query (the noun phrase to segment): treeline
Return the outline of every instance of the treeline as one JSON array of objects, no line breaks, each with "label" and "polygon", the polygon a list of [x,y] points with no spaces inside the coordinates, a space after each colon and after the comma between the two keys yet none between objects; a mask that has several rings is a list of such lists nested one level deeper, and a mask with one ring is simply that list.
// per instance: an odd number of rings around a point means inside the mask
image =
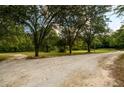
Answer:
[{"label": "treeline", "polygon": [[[87,49],[89,53],[91,49],[92,48],[123,48],[123,25],[117,32],[111,33],[107,25],[107,21],[110,19],[106,17],[106,13],[111,11],[112,10],[112,6],[99,6],[95,5],[91,6],[92,5],[82,6],[42,6],[38,5],[36,6],[0,6],[0,52],[7,52],[28,51],[35,51],[35,56],[39,56],[39,51],[44,51],[48,52],[54,50],[61,52],[66,52],[64,51],[69,50],[71,55],[72,51],[72,50],[76,50]],[[118,9],[118,11],[120,7],[119,5]],[[118,12],[116,13],[120,13],[122,12]]]}]

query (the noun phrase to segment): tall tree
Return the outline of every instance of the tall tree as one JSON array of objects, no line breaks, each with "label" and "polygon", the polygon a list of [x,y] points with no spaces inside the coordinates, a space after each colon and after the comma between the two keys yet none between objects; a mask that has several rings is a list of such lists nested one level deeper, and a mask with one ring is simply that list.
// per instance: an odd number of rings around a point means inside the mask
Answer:
[{"label": "tall tree", "polygon": [[35,50],[35,55],[36,57],[39,56],[39,50],[42,43],[44,39],[49,33],[52,27],[52,25],[54,22],[56,15],[60,12],[58,11],[54,7],[48,6],[40,6],[36,5],[38,6],[6,6],[3,12],[3,13],[6,17],[7,14],[9,18],[10,17],[15,21],[18,23],[24,24],[24,26],[26,26],[29,30],[32,35],[32,38]]},{"label": "tall tree", "polygon": [[[80,20],[80,15],[84,16],[84,11],[83,13],[82,9],[83,11],[82,6],[60,6],[61,14],[59,16],[58,24],[60,25],[61,33],[62,40],[64,38],[66,44],[64,44],[69,46],[69,51],[71,55],[72,51],[72,48],[76,39],[78,36],[79,35],[81,26],[85,24],[85,22],[84,18],[83,20]],[[84,22],[82,25],[81,21],[82,21]]]},{"label": "tall tree", "polygon": [[110,10],[110,6],[99,6],[93,5],[95,6],[85,6],[85,11],[86,15],[85,16],[87,20],[86,24],[84,25],[86,26],[82,26],[82,30],[81,34],[85,43],[87,44],[87,49],[89,53],[91,49],[91,45],[93,41],[95,35],[100,33],[104,33],[102,32],[106,31],[106,17],[105,13],[109,11]]}]

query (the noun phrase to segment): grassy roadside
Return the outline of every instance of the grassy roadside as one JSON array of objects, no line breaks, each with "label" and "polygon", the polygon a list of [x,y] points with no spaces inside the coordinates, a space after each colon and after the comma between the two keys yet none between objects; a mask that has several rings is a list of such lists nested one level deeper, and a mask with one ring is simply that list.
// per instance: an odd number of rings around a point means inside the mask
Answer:
[{"label": "grassy roadside", "polygon": [[[95,53],[106,53],[118,51],[116,49],[110,48],[103,48],[101,49],[97,49],[96,48]],[[94,52],[94,50],[90,51],[93,52]]]},{"label": "grassy roadside", "polygon": [[[7,59],[11,57],[16,54],[22,54],[27,55],[27,59],[31,59],[36,58],[34,56],[34,52],[16,52],[12,53],[0,53],[0,61],[6,60]],[[49,52],[40,52],[39,55],[40,58],[46,58],[50,57],[63,56],[70,55],[69,52],[70,51],[68,51],[64,53],[56,52],[57,51],[53,51]],[[102,53],[106,53],[116,51],[115,49],[96,49],[95,52],[93,51],[95,50],[91,50],[91,53]],[[87,54],[87,50],[73,50],[71,55],[78,55],[83,54]]]},{"label": "grassy roadside", "polygon": [[0,61],[6,60],[10,58],[12,56],[4,54],[0,54]]},{"label": "grassy roadside", "polygon": [[[70,55],[68,51],[66,52],[61,53],[61,52],[52,51],[50,52],[40,52],[39,55],[40,58],[46,58],[59,56],[63,56]],[[34,52],[24,52],[21,54],[24,54],[28,56],[27,58],[29,59],[32,58],[36,58],[34,56]],[[82,54],[86,54],[86,51],[73,51],[71,55],[77,55]]]},{"label": "grassy roadside", "polygon": [[124,54],[123,54],[121,55],[120,55],[116,61],[115,61],[113,66],[112,73],[113,77],[114,77],[117,84],[118,85],[114,85],[120,87],[124,87]]},{"label": "grassy roadside", "polygon": [[[55,52],[57,51],[53,51],[49,52],[40,52],[39,55],[40,58],[46,58],[59,56],[63,56],[70,55],[69,52],[69,51],[64,52],[66,53]],[[93,51],[95,50],[91,50],[91,53],[89,54],[93,53],[97,53],[97,54],[100,53],[105,53],[117,51],[118,50],[112,49],[96,49],[95,52]],[[88,50],[73,50],[71,55],[77,55],[84,54],[88,54],[87,51]],[[27,59],[34,59],[35,57],[34,56],[34,52],[21,52],[21,54],[27,55]]]}]

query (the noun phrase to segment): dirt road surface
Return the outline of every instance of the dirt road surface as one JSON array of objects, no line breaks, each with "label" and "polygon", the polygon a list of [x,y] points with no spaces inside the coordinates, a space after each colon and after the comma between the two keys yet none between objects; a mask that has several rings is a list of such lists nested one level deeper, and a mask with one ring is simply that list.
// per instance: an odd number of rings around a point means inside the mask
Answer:
[{"label": "dirt road surface", "polygon": [[124,52],[117,51],[117,52],[106,53],[98,54],[88,54],[82,55],[66,56],[50,58],[38,59],[19,59],[7,61],[0,62],[0,86],[17,87],[60,87],[58,86],[65,87],[72,87],[91,86],[107,86],[112,86],[115,84],[114,79],[110,74],[110,71],[103,68],[105,67],[102,66],[112,64],[115,59],[121,54],[124,53]]}]

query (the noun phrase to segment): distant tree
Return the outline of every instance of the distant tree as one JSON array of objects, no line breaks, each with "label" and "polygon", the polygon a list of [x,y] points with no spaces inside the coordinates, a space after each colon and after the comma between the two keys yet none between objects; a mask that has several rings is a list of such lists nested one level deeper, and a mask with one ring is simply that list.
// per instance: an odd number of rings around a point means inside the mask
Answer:
[{"label": "distant tree", "polygon": [[109,19],[106,19],[106,17],[105,13],[109,11],[110,10],[110,6],[97,6],[93,5],[95,6],[86,6],[85,9],[86,13],[85,17],[87,20],[87,21],[86,25],[82,27],[82,31],[81,34],[85,43],[87,44],[87,49],[89,53],[91,49],[91,45],[93,41],[95,35],[105,32],[107,30],[106,21],[107,20]]},{"label": "distant tree", "polygon": [[[116,44],[116,47],[121,48],[123,48],[124,46],[124,42],[123,44],[124,38],[124,26],[122,25],[119,30],[116,31],[113,36],[114,42],[116,42],[117,46]],[[118,17],[121,17],[122,21],[123,22],[124,22],[123,17],[124,19],[124,5],[119,5],[114,9],[115,11],[115,15],[116,13]],[[116,38],[114,38],[115,35]]]},{"label": "distant tree", "polygon": [[19,51],[23,51],[27,50],[27,51],[32,49],[32,43],[30,38],[27,33],[24,32],[24,27],[21,25],[16,25],[11,22],[11,26],[10,24],[8,28],[6,25],[6,29],[2,30],[4,31],[1,30],[2,33],[0,33],[0,39],[1,37],[0,42],[0,51],[3,52],[4,51],[9,52],[13,51],[14,52]]},{"label": "distant tree", "polygon": [[113,43],[112,43],[114,47],[119,48],[124,48],[124,25],[123,25],[119,28],[121,29],[119,29],[115,32],[113,33],[111,41],[115,42]]},{"label": "distant tree", "polygon": [[41,51],[43,48],[43,51],[48,52],[52,50],[56,50],[58,39],[59,41],[59,36],[57,34],[55,30],[51,30],[53,31],[49,31],[51,32],[46,36],[44,40],[41,48],[42,48]]}]

